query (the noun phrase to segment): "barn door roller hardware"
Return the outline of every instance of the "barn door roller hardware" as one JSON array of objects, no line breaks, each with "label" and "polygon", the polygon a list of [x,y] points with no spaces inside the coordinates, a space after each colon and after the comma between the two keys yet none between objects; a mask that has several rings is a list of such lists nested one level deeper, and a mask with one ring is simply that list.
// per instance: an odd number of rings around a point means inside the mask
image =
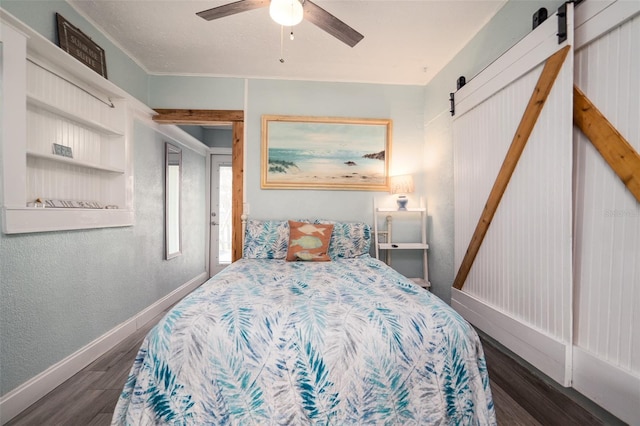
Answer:
[{"label": "barn door roller hardware", "polygon": [[558,9],[557,15],[558,17],[558,30],[557,34],[558,38],[558,44],[560,44],[567,39],[567,3],[572,3],[575,7],[582,3],[585,0],[572,0],[574,1],[569,1],[562,4]]},{"label": "barn door roller hardware", "polygon": [[557,34],[558,38],[558,44],[563,43],[567,38],[567,17],[566,2],[558,8],[557,17],[558,15],[558,30]]},{"label": "barn door roller hardware", "polygon": [[449,99],[450,103],[450,110],[451,116],[454,116],[455,114],[455,93],[451,91]]}]

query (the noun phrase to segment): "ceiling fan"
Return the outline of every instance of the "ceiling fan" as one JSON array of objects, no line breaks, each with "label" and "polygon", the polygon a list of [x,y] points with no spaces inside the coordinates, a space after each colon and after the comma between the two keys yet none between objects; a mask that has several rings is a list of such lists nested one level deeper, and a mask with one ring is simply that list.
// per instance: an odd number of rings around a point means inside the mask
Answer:
[{"label": "ceiling fan", "polygon": [[[240,0],[235,2],[205,10],[196,14],[206,20],[212,20],[255,9],[269,6],[271,15],[274,20],[284,26],[293,26],[300,22],[303,18],[312,23],[351,47],[355,46],[364,36],[319,6],[309,0]],[[286,14],[283,21],[278,19],[279,12]]]}]

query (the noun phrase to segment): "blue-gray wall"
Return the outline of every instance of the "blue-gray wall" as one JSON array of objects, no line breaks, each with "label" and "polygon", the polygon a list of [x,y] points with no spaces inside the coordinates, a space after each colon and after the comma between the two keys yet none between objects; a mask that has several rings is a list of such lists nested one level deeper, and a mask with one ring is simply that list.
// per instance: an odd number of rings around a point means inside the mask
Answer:
[{"label": "blue-gray wall", "polygon": [[261,115],[266,114],[371,118],[390,118],[393,122],[390,174],[416,174],[416,198],[423,192],[422,180],[424,139],[422,124],[422,113],[424,106],[424,88],[419,86],[404,86],[311,82],[299,82],[264,80],[251,80],[248,89],[249,109],[246,119],[247,140],[245,153],[246,161],[246,198],[250,205],[250,212],[252,217],[279,218],[295,216],[312,218],[319,217],[347,220],[363,220],[372,224],[373,197],[384,203],[394,203],[391,196],[385,192],[355,191],[264,190],[260,189],[261,151]]},{"label": "blue-gray wall", "polygon": [[[267,80],[253,79],[248,81],[230,78],[180,77],[152,76],[150,80],[150,104],[154,108],[245,109],[246,144],[245,153],[245,195],[251,217],[260,219],[315,218],[372,222],[373,197],[383,204],[395,203],[390,195],[382,192],[358,191],[260,190],[261,116],[265,114],[370,118],[389,118],[393,120],[392,152],[390,170],[392,174],[415,174],[417,192],[410,197],[417,204],[423,195],[424,143],[423,121],[424,103],[424,86],[411,86]],[[396,267],[408,276],[419,276],[421,269],[419,253],[397,255]]]},{"label": "blue-gray wall", "polygon": [[187,77],[169,76],[149,76],[149,100],[148,105],[155,109],[164,108],[173,109],[201,109],[244,110],[244,94],[245,80],[240,78]]},{"label": "blue-gray wall", "polygon": [[219,128],[212,128],[195,125],[179,125],[180,128],[195,138],[209,147],[222,148],[232,148],[232,142],[233,136],[231,126],[226,126]]},{"label": "blue-gray wall", "polygon": [[[246,120],[247,141],[245,154],[246,162],[245,174],[246,188],[246,197],[252,217],[273,219],[292,218],[318,218],[373,223],[373,200],[384,206],[395,206],[394,197],[384,192],[359,191],[291,190],[260,189],[261,151],[261,115],[266,114],[370,118],[390,118],[393,123],[390,175],[411,174],[415,176],[416,192],[410,196],[410,202],[418,205],[420,197],[424,195],[424,135],[422,121],[424,106],[424,86],[407,86],[264,80],[250,80],[248,87],[248,98],[249,108]],[[418,252],[394,254],[394,267],[407,276],[421,276],[421,259]],[[409,237],[398,232],[396,236],[407,241]],[[420,229],[413,226],[413,239]]]},{"label": "blue-gray wall", "polygon": [[188,125],[179,125],[178,127],[201,142],[204,142],[205,137],[204,134],[204,130],[202,126]]},{"label": "blue-gray wall", "polygon": [[205,129],[204,134],[204,142],[207,146],[211,147],[222,148],[232,148],[233,134],[231,129],[223,128],[225,129]]},{"label": "blue-gray wall", "polygon": [[0,302],[0,389],[4,394],[136,314],[205,270],[205,190],[205,157],[183,148],[183,255],[168,261],[164,260],[164,138],[154,130],[138,122],[134,126],[133,151],[135,173],[134,186],[135,225],[130,227],[10,235],[0,234],[1,297]]},{"label": "blue-gray wall", "polygon": [[[381,204],[393,203],[393,197],[381,192],[270,190],[260,190],[260,116],[264,114],[391,118],[394,124],[391,173],[415,173],[416,190],[410,202],[417,204],[419,196],[426,197],[429,211],[430,273],[434,293],[448,302],[453,275],[453,168],[448,93],[454,90],[456,77],[474,75],[529,31],[532,13],[540,7],[551,3],[553,10],[560,2],[511,0],[475,39],[427,87],[221,78],[149,76],[63,1],[46,1],[2,0],[1,6],[51,40],[55,40],[54,12],[58,12],[93,38],[107,53],[108,79],[153,108],[238,109],[246,111],[246,195],[252,218],[316,217],[371,221],[373,198]],[[3,395],[103,334],[204,270],[205,228],[204,222],[205,158],[188,150],[184,150],[184,255],[169,261],[163,261],[163,137],[144,124],[137,122],[132,140],[134,158],[136,226],[122,228],[0,236],[0,391]],[[417,258],[396,256],[394,266],[407,275],[417,275],[420,267]]]},{"label": "blue-gray wall", "polygon": [[[68,356],[203,272],[205,267],[205,157],[187,149],[183,150],[184,171],[183,212],[183,256],[164,261],[163,225],[164,221],[164,138],[145,124],[136,122],[131,140],[134,165],[134,193],[135,225],[130,227],[12,235],[0,234],[0,395],[5,394],[39,373]],[[31,26],[51,41],[55,41],[55,12],[59,12],[89,35],[106,50],[110,79],[136,97],[146,102],[148,76],[63,1],[3,1],[2,7]]]}]

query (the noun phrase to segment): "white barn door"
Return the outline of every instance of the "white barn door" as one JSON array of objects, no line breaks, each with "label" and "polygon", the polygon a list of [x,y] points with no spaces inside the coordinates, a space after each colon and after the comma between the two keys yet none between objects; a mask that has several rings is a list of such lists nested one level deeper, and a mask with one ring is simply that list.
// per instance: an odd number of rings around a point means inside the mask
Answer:
[{"label": "white barn door", "polygon": [[[575,231],[575,304],[573,387],[630,424],[640,424],[640,203],[617,176],[582,132],[576,128],[574,133],[575,161],[574,227]],[[576,9],[575,84],[636,151],[640,153],[640,1],[595,2],[587,1]]]},{"label": "white barn door", "polygon": [[[638,185],[640,171],[640,1],[594,1],[586,0],[577,6],[574,43],[570,7],[567,13],[567,41],[576,51],[569,53],[493,215],[488,215],[499,174],[511,142],[518,139],[518,125],[546,57],[562,47],[552,39],[557,31],[553,16],[455,94],[454,141],[455,196],[455,261],[458,271],[451,304],[471,322],[561,384],[571,386],[629,424],[640,424],[640,199]],[[595,106],[620,136],[610,139],[597,134],[605,127],[588,114]],[[469,268],[467,261],[477,244],[478,229],[489,223]],[[588,132],[604,142],[591,141],[582,131]],[[598,145],[606,151],[603,155],[593,146]],[[587,108],[583,96],[594,106]]]},{"label": "white barn door", "polygon": [[[572,154],[573,7],[568,3],[565,16],[551,13],[546,21],[455,94],[455,114],[453,118],[455,212],[455,268],[459,271],[455,281],[463,287],[452,291],[452,306],[473,324],[560,383],[568,386],[571,374],[572,310]],[[566,54],[543,107],[510,178],[467,274],[460,278],[479,230],[487,221],[485,207],[494,195],[495,184],[505,177],[500,171],[513,159],[504,161],[512,145],[521,142],[525,110],[542,83],[545,66],[562,51]],[[557,33],[566,33],[567,39],[560,42]],[[558,29],[561,20],[566,20],[566,28]]]}]

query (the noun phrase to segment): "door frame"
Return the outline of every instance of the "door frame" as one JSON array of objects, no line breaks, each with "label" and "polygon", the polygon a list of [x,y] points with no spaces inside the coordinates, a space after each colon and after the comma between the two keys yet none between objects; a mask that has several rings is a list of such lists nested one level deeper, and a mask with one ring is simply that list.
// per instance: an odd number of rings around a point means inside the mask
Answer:
[{"label": "door frame", "polygon": [[242,220],[244,196],[244,147],[245,135],[244,110],[206,110],[184,109],[155,109],[157,114],[153,116],[153,121],[160,124],[185,125],[209,125],[230,124],[232,128],[232,167],[233,171],[232,184],[232,262],[240,259],[242,255]]}]

